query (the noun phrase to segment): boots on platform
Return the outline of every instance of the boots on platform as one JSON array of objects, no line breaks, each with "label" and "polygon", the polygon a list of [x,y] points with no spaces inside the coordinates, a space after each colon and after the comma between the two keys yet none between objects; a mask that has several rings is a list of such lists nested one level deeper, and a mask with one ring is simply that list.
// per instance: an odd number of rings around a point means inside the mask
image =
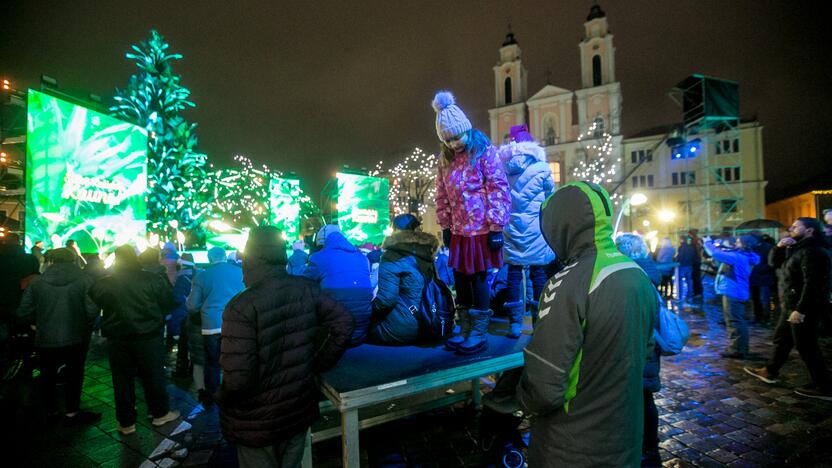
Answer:
[{"label": "boots on platform", "polygon": [[509,338],[515,339],[519,338],[522,333],[524,310],[524,305],[523,301],[518,301],[516,302],[506,302],[504,305],[504,309],[506,310],[510,325],[510,331],[505,335]]},{"label": "boots on platform", "polygon": [[459,333],[447,340],[445,344],[445,348],[452,351],[456,351],[463,342],[467,339],[470,332],[471,324],[468,308],[463,306],[457,306],[456,311],[457,317],[456,322],[460,327]]},{"label": "boots on platform", "polygon": [[470,317],[470,332],[467,339],[458,346],[457,353],[466,355],[478,353],[487,349],[488,345],[487,335],[490,319],[492,315],[492,310],[485,310],[469,309],[468,313]]}]

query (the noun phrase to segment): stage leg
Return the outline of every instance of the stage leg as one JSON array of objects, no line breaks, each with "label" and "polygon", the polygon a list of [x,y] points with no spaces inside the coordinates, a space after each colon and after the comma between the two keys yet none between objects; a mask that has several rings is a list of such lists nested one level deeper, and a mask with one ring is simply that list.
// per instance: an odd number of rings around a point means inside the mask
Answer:
[{"label": "stage leg", "polygon": [[341,413],[342,437],[342,460],[344,468],[360,468],[359,436],[358,413],[357,409],[352,409]]},{"label": "stage leg", "polygon": [[471,380],[472,401],[474,405],[475,409],[480,410],[482,406],[481,402],[480,379],[479,377]]},{"label": "stage leg", "polygon": [[312,455],[311,430],[311,426],[307,432],[305,439],[305,444],[304,453],[302,461],[302,468],[312,468]]}]

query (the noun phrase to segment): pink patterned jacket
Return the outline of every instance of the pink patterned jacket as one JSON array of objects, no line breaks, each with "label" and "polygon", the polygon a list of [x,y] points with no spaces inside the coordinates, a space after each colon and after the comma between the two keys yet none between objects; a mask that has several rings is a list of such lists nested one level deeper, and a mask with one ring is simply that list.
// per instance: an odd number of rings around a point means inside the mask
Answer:
[{"label": "pink patterned jacket", "polygon": [[436,210],[438,224],[444,229],[450,228],[453,234],[469,237],[486,234],[491,231],[502,231],[504,226],[508,223],[511,210],[511,202],[508,181],[495,147],[491,146],[472,166],[469,153],[458,153],[451,163],[438,168],[436,183]]}]

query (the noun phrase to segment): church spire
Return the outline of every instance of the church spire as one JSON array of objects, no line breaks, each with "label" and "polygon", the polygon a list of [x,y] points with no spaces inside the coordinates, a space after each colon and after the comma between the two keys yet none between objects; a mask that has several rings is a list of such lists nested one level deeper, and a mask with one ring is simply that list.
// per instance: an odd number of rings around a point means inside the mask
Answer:
[{"label": "church spire", "polygon": [[598,0],[594,0],[589,13],[586,20],[587,22],[597,18],[602,18],[606,16],[605,13],[601,8],[597,1]]}]

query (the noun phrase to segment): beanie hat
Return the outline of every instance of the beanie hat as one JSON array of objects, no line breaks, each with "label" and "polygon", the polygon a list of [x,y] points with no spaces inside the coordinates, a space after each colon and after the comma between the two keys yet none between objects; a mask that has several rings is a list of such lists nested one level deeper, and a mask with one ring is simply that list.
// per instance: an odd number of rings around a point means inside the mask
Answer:
[{"label": "beanie hat", "polygon": [[244,252],[245,252],[244,260],[253,260],[272,265],[284,265],[288,263],[286,251],[286,246],[280,230],[272,226],[260,226],[252,229],[249,233]]},{"label": "beanie hat", "polygon": [[224,262],[226,259],[226,252],[223,248],[217,247],[213,247],[207,251],[207,256],[210,263]]},{"label": "beanie hat", "polygon": [[316,242],[315,240],[316,245],[321,246],[325,245],[326,238],[328,235],[337,232],[341,233],[340,227],[335,224],[326,224],[319,230],[316,236]]},{"label": "beanie hat", "polygon": [[161,251],[161,259],[166,260],[177,260],[179,257],[176,247],[172,243],[168,242],[164,244],[164,245]]},{"label": "beanie hat", "polygon": [[404,230],[413,231],[421,225],[420,221],[412,214],[407,213],[405,214],[401,214],[397,216],[393,219],[392,223],[395,229],[400,230]]},{"label": "beanie hat", "polygon": [[438,136],[441,141],[445,141],[463,133],[471,129],[472,125],[461,108],[456,105],[453,94],[447,91],[438,91],[433,99],[432,106],[436,112],[436,131]]},{"label": "beanie hat", "polygon": [[533,142],[534,138],[530,134],[528,131],[528,127],[524,124],[522,125],[518,125],[510,127],[510,137],[512,141],[518,142]]},{"label": "beanie hat", "polygon": [[301,239],[296,241],[295,240],[292,245],[293,250],[303,250],[305,246],[305,244],[303,240]]}]

